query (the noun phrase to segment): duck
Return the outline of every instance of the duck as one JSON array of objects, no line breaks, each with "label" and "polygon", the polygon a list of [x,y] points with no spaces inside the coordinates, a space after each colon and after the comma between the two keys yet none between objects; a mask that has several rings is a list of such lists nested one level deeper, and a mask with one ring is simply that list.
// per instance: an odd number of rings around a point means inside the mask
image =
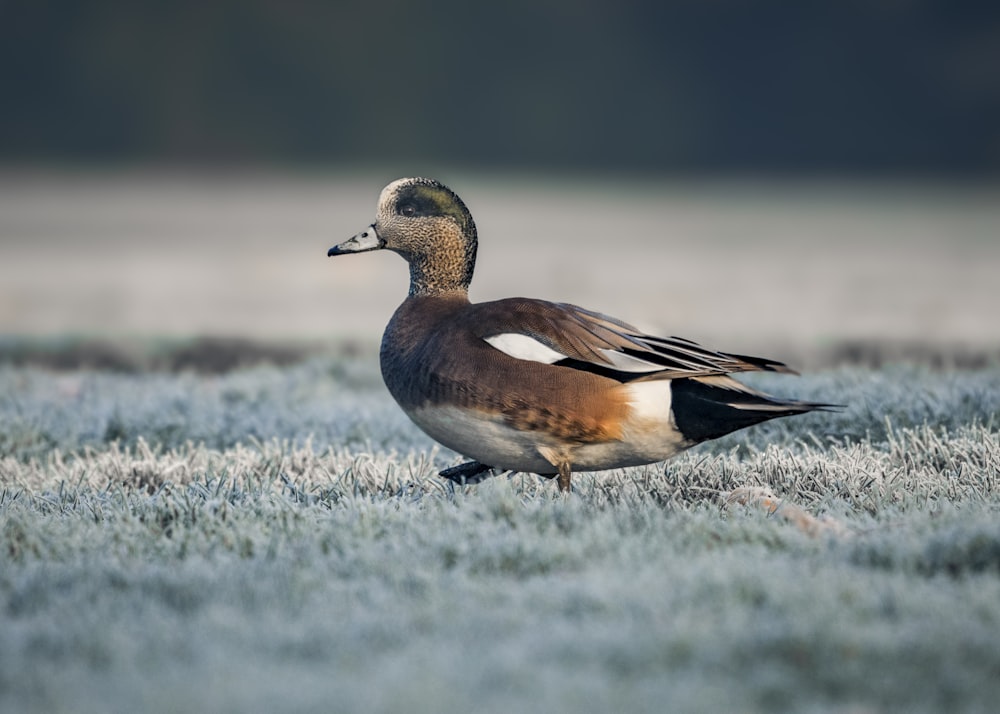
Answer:
[{"label": "duck", "polygon": [[373,224],[328,250],[328,258],[385,249],[396,253],[409,264],[409,292],[386,326],[378,355],[386,388],[405,413],[429,437],[470,460],[439,472],[441,477],[460,484],[474,484],[499,473],[522,472],[557,479],[559,492],[571,491],[572,475],[662,462],[698,444],[771,419],[830,409],[837,405],[773,397],[737,381],[732,375],[747,372],[796,373],[781,361],[710,350],[685,338],[654,336],[616,318],[572,304],[520,297],[470,303],[469,290],[476,264],[478,233],[470,211],[455,192],[435,179],[417,177],[394,180],[381,191]]}]

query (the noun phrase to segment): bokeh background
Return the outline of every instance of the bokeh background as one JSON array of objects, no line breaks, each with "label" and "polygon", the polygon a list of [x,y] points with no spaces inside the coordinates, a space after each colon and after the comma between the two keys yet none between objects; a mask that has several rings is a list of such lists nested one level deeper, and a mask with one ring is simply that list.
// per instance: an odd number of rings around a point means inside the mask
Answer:
[{"label": "bokeh background", "polygon": [[1000,337],[1000,5],[899,0],[827,3],[542,0],[479,4],[446,0],[422,2],[171,2],[90,0],[83,2],[0,2],[0,332],[10,341],[68,336],[119,340],[203,336],[279,341],[345,339],[374,343],[406,288],[406,269],[397,256],[379,254],[327,260],[325,250],[370,223],[380,187],[402,175],[433,175],[454,187],[474,212],[482,237],[474,300],[521,294],[582,303],[648,327],[729,349],[849,354],[876,344],[968,354],[996,351]]}]

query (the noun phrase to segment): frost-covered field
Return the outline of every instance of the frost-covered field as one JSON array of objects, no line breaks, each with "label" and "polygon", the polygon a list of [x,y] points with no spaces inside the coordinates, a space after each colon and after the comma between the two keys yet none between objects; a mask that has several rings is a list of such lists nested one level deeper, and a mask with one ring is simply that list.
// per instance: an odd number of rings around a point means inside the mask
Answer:
[{"label": "frost-covered field", "polygon": [[[388,253],[329,262],[326,250],[371,222],[379,188],[402,173],[301,176],[0,172],[0,712],[674,712],[995,711],[1000,697],[1000,303],[1000,208],[997,185],[740,184],[437,174],[461,194],[478,220],[480,248],[473,300],[519,295],[571,301],[717,348],[787,360],[808,371],[802,379],[757,376],[756,383],[779,394],[848,404],[844,412],[781,420],[705,445],[664,465],[574,477],[574,494],[559,498],[553,484],[525,474],[455,489],[434,475],[459,457],[438,448],[406,420],[382,387],[371,345],[406,290],[406,265]],[[193,335],[256,338],[271,346],[261,352],[240,341],[176,346]],[[946,366],[940,370],[890,364],[902,357]],[[247,368],[262,354],[285,366]],[[752,495],[773,493],[773,513]]]},{"label": "frost-covered field", "polygon": [[[1000,367],[944,372],[912,367],[837,369],[795,378],[758,378],[754,382],[778,393],[848,404],[843,412],[782,420],[705,445],[664,465],[577,476],[570,498],[533,476],[500,477],[477,487],[450,488],[434,474],[457,460],[410,426],[383,390],[371,354],[211,375],[154,373],[121,374],[0,367],[0,710],[7,712],[222,711],[515,712],[722,711],[994,711],[1000,692]],[[773,514],[758,506],[725,506],[721,495],[743,487],[766,487],[786,503]],[[803,508],[825,526],[813,535],[783,516],[785,506]]]}]

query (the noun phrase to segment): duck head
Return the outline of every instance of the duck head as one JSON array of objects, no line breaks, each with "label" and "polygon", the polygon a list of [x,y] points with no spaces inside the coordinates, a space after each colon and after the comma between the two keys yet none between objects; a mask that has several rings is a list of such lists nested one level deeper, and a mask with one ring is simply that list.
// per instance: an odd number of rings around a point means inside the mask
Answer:
[{"label": "duck head", "polygon": [[348,240],[329,249],[328,256],[332,256],[386,249],[396,252],[409,263],[411,277],[410,296],[425,296],[458,292],[467,293],[474,269],[477,247],[477,232],[472,216],[460,198],[444,184],[428,178],[404,178],[392,182],[382,190],[379,198],[375,222]]}]

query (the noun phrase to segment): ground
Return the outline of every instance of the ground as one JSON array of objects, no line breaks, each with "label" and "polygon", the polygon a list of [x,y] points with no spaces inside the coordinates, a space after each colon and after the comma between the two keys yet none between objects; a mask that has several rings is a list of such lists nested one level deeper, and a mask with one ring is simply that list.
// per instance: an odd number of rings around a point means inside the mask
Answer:
[{"label": "ground", "polygon": [[461,461],[410,425],[382,387],[374,345],[405,289],[406,269],[397,256],[374,254],[327,261],[326,250],[371,222],[379,188],[397,175],[282,177],[13,174],[0,177],[0,710],[22,712],[190,711],[553,712],[768,712],[993,711],[1000,696],[1000,335],[997,331],[1000,208],[995,186],[775,185],[560,181],[441,176],[461,194],[478,220],[481,244],[474,299],[521,295],[571,301],[717,348],[790,361],[804,376],[755,375],[747,380],[781,396],[844,404],[844,411],[777,420],[698,447],[665,464],[576,476],[571,496],[531,474],[496,478],[475,487],[454,487],[435,473]]},{"label": "ground", "polygon": [[[941,371],[915,367],[833,369],[798,379],[762,375],[757,384],[781,393],[843,401],[846,411],[781,420],[707,444],[664,465],[577,476],[571,497],[560,497],[552,483],[527,474],[456,489],[434,475],[459,457],[436,447],[405,420],[380,385],[373,358],[365,355],[213,374],[53,372],[26,367],[0,369],[0,450],[0,707],[9,711],[207,710],[526,711],[988,711],[1000,692],[1000,507],[999,370]],[[725,494],[747,487],[771,489],[779,509],[725,504]],[[825,527],[813,531],[782,515],[784,506],[800,508]]]}]

